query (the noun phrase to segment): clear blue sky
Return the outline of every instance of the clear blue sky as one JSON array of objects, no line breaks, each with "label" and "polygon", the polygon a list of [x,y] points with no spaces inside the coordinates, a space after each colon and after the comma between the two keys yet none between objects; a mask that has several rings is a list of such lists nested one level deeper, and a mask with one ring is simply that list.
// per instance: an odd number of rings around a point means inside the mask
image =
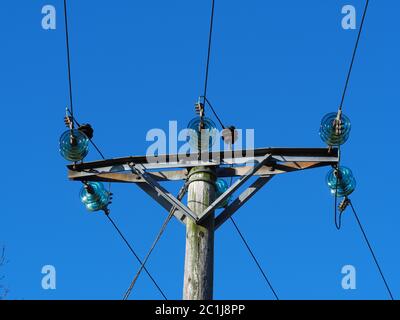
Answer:
[{"label": "clear blue sky", "polygon": [[[2,199],[0,219],[0,243],[5,243],[9,263],[3,271],[12,299],[120,299],[139,266],[103,215],[86,212],[78,197],[80,185],[67,180],[65,162],[58,154],[58,139],[63,130],[64,109],[68,101],[65,43],[61,0],[35,1],[0,1],[0,35],[2,46],[0,53],[0,104],[2,112]],[[95,128],[95,140],[108,158],[143,154],[149,145],[144,139],[151,128],[168,128],[168,120],[177,120],[182,129],[193,116],[193,104],[202,92],[210,5],[210,1],[159,0],[147,1],[85,1],[69,0],[72,71],[76,116],[82,122],[90,122]],[[213,53],[210,72],[209,97],[226,123],[256,130],[256,147],[324,147],[318,135],[319,121],[324,114],[337,109],[357,32],[341,30],[341,7],[350,3],[356,6],[359,24],[364,1],[305,0],[263,1],[217,0]],[[333,200],[325,184],[326,168],[277,177],[234,216],[282,299],[387,299],[387,293],[352,214],[346,211],[340,233],[335,229],[332,216]],[[398,144],[400,49],[398,42],[400,4],[392,0],[372,1],[344,108],[353,123],[351,138],[343,149],[343,163],[353,169],[359,185],[352,198],[395,296],[400,297],[398,185],[400,177],[395,161],[400,155]],[[216,233],[215,274],[215,299],[274,299],[231,224],[227,223]],[[167,214],[135,185],[115,185],[112,215],[140,255],[145,255]],[[147,266],[171,300],[182,298],[185,230],[178,222],[172,221]],[[144,273],[133,292],[132,299],[157,299],[162,298]],[[44,31],[41,27],[41,7],[52,3],[58,10],[57,31]],[[341,288],[341,267],[349,263],[357,268],[357,290],[346,291]],[[41,267],[48,264],[55,265],[57,272],[57,289],[46,291],[41,288]],[[93,149],[86,160],[98,160],[98,156]]]}]

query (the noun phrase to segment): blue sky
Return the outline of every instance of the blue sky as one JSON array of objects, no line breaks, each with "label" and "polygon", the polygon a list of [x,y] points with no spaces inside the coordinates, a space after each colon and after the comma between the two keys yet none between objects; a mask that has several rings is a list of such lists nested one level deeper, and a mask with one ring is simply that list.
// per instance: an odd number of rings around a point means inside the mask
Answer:
[{"label": "blue sky", "polygon": [[[120,299],[139,266],[103,215],[86,212],[78,197],[80,185],[67,180],[65,162],[58,154],[58,139],[63,130],[64,109],[68,102],[65,44],[61,0],[1,1],[0,37],[3,45],[0,54],[0,104],[2,112],[2,207],[0,217],[0,242],[5,244],[9,263],[2,271],[12,299]],[[177,120],[182,129],[193,116],[193,104],[202,93],[210,6],[209,1],[158,0],[148,1],[85,1],[69,0],[72,73],[76,116],[82,122],[90,122],[95,128],[95,140],[108,158],[144,154],[149,144],[144,138],[151,128],[168,129],[168,120]],[[208,95],[225,122],[243,128],[255,128],[256,147],[324,147],[318,135],[319,122],[324,114],[337,109],[357,32],[341,28],[341,8],[347,4],[355,5],[359,23],[365,1],[308,1],[217,0],[213,47]],[[283,175],[273,180],[234,216],[281,299],[387,299],[387,293],[351,212],[345,212],[342,231],[337,231],[333,222],[333,200],[325,184],[326,168]],[[398,245],[400,240],[397,187],[400,176],[396,166],[398,140],[400,49],[397,39],[400,23],[397,16],[400,4],[394,1],[382,0],[371,3],[343,111],[352,119],[353,129],[349,141],[343,148],[343,164],[353,169],[358,185],[352,198],[395,297],[400,297]],[[231,224],[227,223],[216,233],[215,272],[215,299],[274,299]],[[115,185],[112,215],[139,254],[145,255],[167,214],[135,185]],[[170,299],[180,299],[182,295],[185,230],[178,222],[172,221],[147,266]],[[161,299],[159,294],[146,275],[142,275],[133,292],[131,299]],[[357,290],[341,289],[341,267],[349,263],[357,268]],[[41,28],[41,9],[48,3],[57,8],[57,29],[46,31]],[[57,269],[57,290],[42,290],[41,267],[50,264]],[[86,160],[100,159],[92,149]]]}]

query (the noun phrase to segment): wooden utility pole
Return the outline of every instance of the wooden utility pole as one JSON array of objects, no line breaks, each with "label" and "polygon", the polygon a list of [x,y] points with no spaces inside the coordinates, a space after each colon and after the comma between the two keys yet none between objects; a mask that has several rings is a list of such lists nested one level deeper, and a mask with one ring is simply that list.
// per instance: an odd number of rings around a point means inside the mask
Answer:
[{"label": "wooden utility pole", "polygon": [[[214,246],[214,238],[215,220],[214,211],[205,219],[199,224],[195,221],[188,219],[186,225],[186,248],[184,278],[183,300],[213,300]],[[191,170],[189,175],[188,198],[188,207],[196,214],[200,214],[206,210],[215,198],[215,185],[216,175],[213,169],[205,167],[196,167]]]}]

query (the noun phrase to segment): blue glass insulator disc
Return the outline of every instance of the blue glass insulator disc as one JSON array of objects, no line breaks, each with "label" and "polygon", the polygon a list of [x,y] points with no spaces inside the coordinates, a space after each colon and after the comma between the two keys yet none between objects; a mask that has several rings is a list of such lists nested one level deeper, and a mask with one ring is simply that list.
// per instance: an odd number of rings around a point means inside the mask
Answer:
[{"label": "blue glass insulator disc", "polygon": [[197,151],[199,147],[202,152],[211,150],[217,139],[218,130],[214,122],[210,119],[206,117],[203,118],[203,123],[204,125],[202,130],[200,132],[200,124],[201,120],[200,117],[196,117],[189,122],[187,128],[190,129],[189,134],[189,143],[191,147]]},{"label": "blue glass insulator disc", "polygon": [[350,120],[346,115],[342,114],[341,117],[341,122],[339,130],[337,130],[335,123],[337,117],[337,113],[333,112],[328,114],[324,116],[321,122],[319,133],[321,138],[327,145],[332,146],[338,146],[344,144],[348,139],[350,134],[351,128],[351,124]]},{"label": "blue glass insulator disc", "polygon": [[335,195],[337,189],[337,197],[343,197],[348,196],[355,190],[356,186],[356,181],[351,170],[348,168],[342,166],[338,168],[338,174],[335,174],[336,170],[334,169],[328,172],[326,178],[326,182],[331,191],[332,194]]},{"label": "blue glass insulator disc", "polygon": [[73,162],[83,160],[89,152],[89,139],[85,134],[78,130],[74,129],[75,130],[68,130],[63,133],[60,138],[59,143],[59,147],[60,153],[64,159],[68,160]]},{"label": "blue glass insulator disc", "polygon": [[[217,198],[223,194],[229,187],[228,183],[223,179],[217,179],[216,184],[215,182],[216,192],[216,198]],[[230,200],[230,197],[218,206],[218,208],[223,208],[227,206]]]},{"label": "blue glass insulator disc", "polygon": [[80,198],[82,202],[88,210],[93,212],[103,210],[106,208],[110,201],[110,193],[106,190],[101,182],[90,182],[86,184],[90,187],[88,188],[84,186],[80,192]]}]

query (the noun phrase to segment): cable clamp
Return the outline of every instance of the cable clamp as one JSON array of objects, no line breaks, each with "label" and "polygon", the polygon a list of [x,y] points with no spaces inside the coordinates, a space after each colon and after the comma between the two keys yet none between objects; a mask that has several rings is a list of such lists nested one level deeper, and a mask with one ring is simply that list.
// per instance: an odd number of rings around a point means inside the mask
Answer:
[{"label": "cable clamp", "polygon": [[344,212],[350,204],[350,199],[347,197],[345,197],[339,205],[339,207],[338,207],[340,211],[340,213]]}]

